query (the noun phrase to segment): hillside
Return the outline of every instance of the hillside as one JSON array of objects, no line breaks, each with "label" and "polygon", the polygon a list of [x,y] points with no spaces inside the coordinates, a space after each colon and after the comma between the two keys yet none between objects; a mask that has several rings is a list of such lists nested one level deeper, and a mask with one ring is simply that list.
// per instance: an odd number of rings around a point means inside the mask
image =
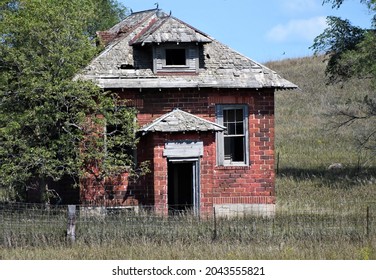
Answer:
[{"label": "hillside", "polygon": [[[285,78],[298,85],[301,90],[289,91],[279,91],[276,95],[276,152],[279,157],[277,187],[277,196],[281,202],[308,200],[321,201],[321,198],[327,200],[346,199],[364,199],[376,201],[376,161],[367,154],[358,152],[352,140],[354,131],[350,127],[336,132],[328,128],[329,118],[324,116],[332,104],[345,101],[355,96],[361,98],[366,94],[373,95],[370,85],[358,79],[354,79],[343,85],[327,85],[325,75],[325,64],[322,57],[304,57],[306,58],[291,59],[266,63],[268,67],[278,72]],[[345,168],[334,173],[327,170],[328,166],[333,163],[341,163]],[[301,196],[306,193],[306,197]]]}]

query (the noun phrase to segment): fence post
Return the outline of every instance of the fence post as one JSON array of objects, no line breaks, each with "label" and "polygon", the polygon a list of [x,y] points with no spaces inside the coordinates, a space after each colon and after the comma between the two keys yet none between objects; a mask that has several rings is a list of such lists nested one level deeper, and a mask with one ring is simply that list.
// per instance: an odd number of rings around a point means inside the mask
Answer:
[{"label": "fence post", "polygon": [[370,232],[370,208],[371,207],[367,206],[366,211],[366,234],[367,238],[369,238]]},{"label": "fence post", "polygon": [[69,241],[72,243],[76,242],[75,241],[75,234],[76,216],[76,205],[68,205],[68,213],[67,232],[67,241]]},{"label": "fence post", "polygon": [[217,238],[217,225],[216,214],[216,210],[214,206],[213,209],[213,216],[214,222],[213,220],[214,224],[213,236],[213,240],[216,240]]},{"label": "fence post", "polygon": [[276,171],[276,174],[279,174],[279,170],[280,158],[280,152],[278,152],[277,155]]}]

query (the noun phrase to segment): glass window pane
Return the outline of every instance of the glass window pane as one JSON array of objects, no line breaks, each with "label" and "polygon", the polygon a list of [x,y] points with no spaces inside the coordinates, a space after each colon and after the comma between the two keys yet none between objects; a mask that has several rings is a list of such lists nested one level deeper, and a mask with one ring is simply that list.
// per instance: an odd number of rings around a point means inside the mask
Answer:
[{"label": "glass window pane", "polygon": [[226,125],[227,129],[227,133],[228,135],[232,135],[236,134],[236,127],[235,123],[229,123]]},{"label": "glass window pane", "polygon": [[243,135],[244,133],[244,126],[243,122],[239,122],[241,123],[236,123],[236,132],[235,134],[239,135]]},{"label": "glass window pane", "polygon": [[224,110],[224,122],[234,122],[235,120],[235,110],[231,109],[233,110]]},{"label": "glass window pane", "polygon": [[244,118],[243,114],[243,110],[241,109],[237,109],[236,112],[236,121],[241,121],[242,123]]}]

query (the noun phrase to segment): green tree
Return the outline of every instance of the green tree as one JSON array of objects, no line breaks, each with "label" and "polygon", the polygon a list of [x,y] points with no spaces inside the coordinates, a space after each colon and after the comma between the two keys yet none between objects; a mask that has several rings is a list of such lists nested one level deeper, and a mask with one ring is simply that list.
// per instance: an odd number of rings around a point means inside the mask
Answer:
[{"label": "green tree", "polygon": [[[346,82],[352,78],[364,79],[366,81],[371,81],[374,90],[372,94],[360,99],[356,96],[352,99],[343,104],[337,104],[328,111],[329,116],[335,129],[340,129],[346,127],[352,128],[354,132],[354,139],[359,150],[369,150],[374,156],[376,153],[376,47],[376,0],[361,0],[360,2],[367,6],[368,10],[373,17],[370,24],[371,27],[366,29],[358,27],[352,25],[349,20],[331,16],[327,18],[328,26],[323,33],[316,37],[311,48],[318,54],[324,54],[328,58],[326,72],[330,83]],[[331,3],[333,8],[340,8],[345,0],[324,0],[322,4]]]},{"label": "green tree", "polygon": [[[133,164],[132,157],[127,151],[135,145],[134,129],[134,111],[124,106],[120,106],[116,95],[104,92],[90,82],[74,81],[74,77],[93,57],[98,51],[95,45],[95,39],[91,34],[93,26],[100,26],[106,28],[121,17],[124,10],[114,1],[76,0],[17,0],[0,2],[0,187],[14,194],[12,198],[24,200],[26,188],[31,187],[43,190],[48,188],[49,182],[58,181],[67,176],[77,181],[89,173],[95,173],[98,181],[109,175],[132,170]],[[108,123],[121,125],[122,129],[107,135],[103,127]],[[102,23],[96,13],[100,5],[106,5],[108,14]],[[117,150],[107,148],[116,145]]]},{"label": "green tree", "polygon": [[94,39],[97,31],[103,31],[113,26],[123,19],[124,19],[128,12],[126,8],[115,0],[98,0],[94,2],[94,17],[92,21],[91,25],[89,25],[89,33]]}]

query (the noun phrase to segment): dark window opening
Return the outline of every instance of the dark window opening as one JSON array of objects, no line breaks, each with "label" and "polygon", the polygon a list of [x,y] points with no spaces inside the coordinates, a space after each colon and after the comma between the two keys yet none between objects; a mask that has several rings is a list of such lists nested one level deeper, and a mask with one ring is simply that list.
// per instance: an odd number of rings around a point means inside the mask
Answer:
[{"label": "dark window opening", "polygon": [[185,49],[166,49],[166,65],[173,66],[173,65],[177,65],[181,66],[186,65],[186,53]]},{"label": "dark window opening", "polygon": [[243,162],[244,160],[244,137],[225,137],[224,140],[224,154],[225,160],[227,160],[237,162]]}]

